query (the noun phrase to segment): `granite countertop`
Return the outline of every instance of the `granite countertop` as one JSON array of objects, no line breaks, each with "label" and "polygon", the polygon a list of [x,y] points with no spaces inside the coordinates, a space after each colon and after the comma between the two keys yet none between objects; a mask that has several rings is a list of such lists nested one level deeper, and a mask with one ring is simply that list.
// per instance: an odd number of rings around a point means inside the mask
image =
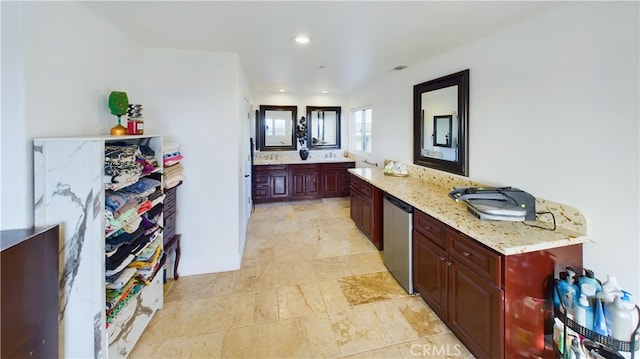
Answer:
[{"label": "granite countertop", "polygon": [[311,157],[306,160],[303,160],[299,158],[290,158],[272,159],[268,159],[258,158],[254,159],[254,165],[270,165],[293,164],[303,164],[326,163],[340,163],[349,162],[353,163],[356,161],[354,159],[346,157],[333,157],[327,158],[321,157],[313,158]]},{"label": "granite countertop", "polygon": [[[414,177],[397,177],[384,175],[382,169],[356,168],[348,171],[354,175],[390,194],[406,202],[415,208],[435,218],[469,236],[500,253],[510,255],[547,249],[582,243],[588,240],[586,233],[586,222],[574,227],[569,226],[564,227],[559,224],[585,221],[578,211],[570,207],[544,200],[537,199],[536,210],[540,211],[541,205],[553,210],[559,225],[555,231],[546,230],[528,226],[522,222],[480,220],[467,211],[465,203],[457,203],[447,196],[452,187],[427,181]],[[533,224],[549,227],[550,224],[537,221]],[[567,217],[576,215],[578,220]]]}]

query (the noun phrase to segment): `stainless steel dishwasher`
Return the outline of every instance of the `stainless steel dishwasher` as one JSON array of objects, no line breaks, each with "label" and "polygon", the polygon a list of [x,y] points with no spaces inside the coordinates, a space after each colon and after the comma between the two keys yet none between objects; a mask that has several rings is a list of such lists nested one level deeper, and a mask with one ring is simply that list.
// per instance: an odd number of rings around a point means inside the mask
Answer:
[{"label": "stainless steel dishwasher", "polygon": [[398,282],[409,294],[413,294],[412,263],[412,227],[413,207],[397,198],[385,193],[383,199],[383,256],[385,265]]}]

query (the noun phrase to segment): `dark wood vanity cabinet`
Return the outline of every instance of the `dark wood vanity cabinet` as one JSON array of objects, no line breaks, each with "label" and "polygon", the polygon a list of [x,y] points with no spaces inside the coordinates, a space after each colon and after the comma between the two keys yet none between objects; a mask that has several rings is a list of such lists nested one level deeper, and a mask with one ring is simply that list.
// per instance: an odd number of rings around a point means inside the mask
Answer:
[{"label": "dark wood vanity cabinet", "polygon": [[425,301],[477,358],[509,358],[554,357],[553,349],[545,345],[544,335],[551,334],[551,309],[549,286],[554,275],[568,266],[582,269],[582,245],[580,244],[510,255],[502,255],[419,210],[415,210],[413,234],[413,269],[414,287]]},{"label": "dark wood vanity cabinet", "polygon": [[282,200],[286,200],[289,196],[289,175],[288,167],[285,165],[269,165],[267,166],[254,166],[253,177],[253,199],[255,203]]},{"label": "dark wood vanity cabinet", "polygon": [[376,187],[352,175],[350,184],[351,196],[350,210],[351,218],[359,229],[367,236],[377,249],[383,250],[382,233],[382,191]]},{"label": "dark wood vanity cabinet", "polygon": [[297,165],[291,167],[290,171],[291,175],[291,197],[298,199],[312,199],[318,197],[320,190],[319,165]]},{"label": "dark wood vanity cabinet", "polygon": [[500,256],[489,249],[481,247],[471,239],[443,224],[439,221],[419,211],[414,211],[413,246],[414,254],[414,286],[425,301],[477,357],[502,358],[503,346],[503,293],[499,285],[495,284],[495,266],[500,263]]},{"label": "dark wood vanity cabinet", "polygon": [[[450,328],[467,346],[477,357],[496,358],[503,358],[504,344],[503,330],[504,326],[504,293],[499,282],[489,279],[491,269],[500,269],[500,255],[487,248],[480,247],[471,239],[462,234],[451,229],[447,229],[448,277],[447,281],[449,312],[447,318]],[[473,251],[464,249],[461,256],[456,254],[455,247],[460,244],[464,246],[471,245],[477,250]],[[479,266],[473,264],[476,259],[483,264]]]},{"label": "dark wood vanity cabinet", "polygon": [[350,168],[354,168],[355,164],[353,163],[341,163],[337,164],[325,164],[322,171],[322,182],[321,180],[323,194],[327,197],[342,197],[350,195],[350,179],[351,175],[346,171]]},{"label": "dark wood vanity cabinet", "polygon": [[448,272],[447,255],[446,250],[435,244],[421,233],[414,230],[413,237],[413,248],[414,266],[413,273],[414,287],[440,318],[447,318],[448,308]]},{"label": "dark wood vanity cabinet", "polygon": [[355,162],[337,162],[335,163],[315,163],[272,165],[253,165],[253,203],[261,203],[294,200],[302,200],[349,196],[349,174],[347,170],[355,167]]}]

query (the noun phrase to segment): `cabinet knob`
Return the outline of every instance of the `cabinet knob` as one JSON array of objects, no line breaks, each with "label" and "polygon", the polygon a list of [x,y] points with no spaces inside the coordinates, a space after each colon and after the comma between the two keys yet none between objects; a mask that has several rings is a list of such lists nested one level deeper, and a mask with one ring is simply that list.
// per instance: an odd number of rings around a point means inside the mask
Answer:
[{"label": "cabinet knob", "polygon": [[465,251],[464,250],[463,255],[467,257],[471,256],[471,253],[467,251]]},{"label": "cabinet knob", "polygon": [[445,261],[446,258],[444,257],[440,257],[438,258],[442,261]]},{"label": "cabinet knob", "polygon": [[446,265],[448,266],[450,266],[454,263],[450,262],[447,262]]}]

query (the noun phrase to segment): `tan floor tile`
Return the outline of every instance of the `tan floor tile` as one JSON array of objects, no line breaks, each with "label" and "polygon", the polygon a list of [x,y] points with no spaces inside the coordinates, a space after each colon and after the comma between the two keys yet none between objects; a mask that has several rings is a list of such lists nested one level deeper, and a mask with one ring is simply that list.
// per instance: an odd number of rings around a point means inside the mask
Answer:
[{"label": "tan floor tile", "polygon": [[[470,357],[469,353],[452,334],[446,330],[420,298],[408,296],[387,271],[376,248],[354,225],[350,218],[350,198],[258,205],[250,219],[241,270],[185,277],[165,285],[164,307],[157,312],[140,339],[130,358],[337,358],[347,356],[358,358],[407,358],[426,357],[426,351],[450,350],[440,357]],[[453,356],[457,347],[462,356]]]},{"label": "tan floor tile", "polygon": [[340,356],[340,352],[337,343],[334,332],[333,332],[331,323],[326,312],[322,313],[313,314],[303,317],[307,334],[310,345],[311,353],[311,357],[316,358],[332,358]]},{"label": "tan floor tile", "polygon": [[233,329],[226,332],[223,345],[222,356],[228,358],[306,358],[310,356],[311,352],[305,330],[304,320],[300,318],[293,319],[264,324]]},{"label": "tan floor tile", "polygon": [[349,267],[344,260],[345,259],[341,256],[337,257],[323,258],[316,259],[312,261],[313,275],[316,281],[321,281],[327,279],[334,279],[353,275]]},{"label": "tan floor tile", "polygon": [[188,328],[190,324],[187,319],[183,314],[189,306],[187,302],[180,301],[178,302],[165,303],[162,309],[156,312],[156,313],[138,341],[138,344],[150,344],[161,343],[168,339],[179,338],[183,338],[188,336]]},{"label": "tan floor tile", "polygon": [[321,233],[322,240],[319,243],[322,249],[323,257],[331,257],[351,255],[370,251],[371,248],[363,241],[358,239],[354,240],[339,233],[331,232]]},{"label": "tan floor tile", "polygon": [[190,358],[194,344],[196,338],[168,338],[162,342],[149,344],[143,343],[138,343],[135,347],[130,356],[130,359],[166,358],[181,359],[186,359]]},{"label": "tan floor tile", "polygon": [[360,253],[352,255],[345,256],[345,260],[349,266],[351,270],[354,275],[361,274],[372,273],[376,272],[387,271],[387,269],[384,263],[380,252],[376,251],[375,252],[367,251],[369,252]]},{"label": "tan floor tile", "polygon": [[338,208],[340,209],[335,209],[329,212],[328,216],[334,218],[338,217],[345,218],[350,218],[350,208]]},{"label": "tan floor tile", "polygon": [[361,306],[349,307],[329,310],[328,314],[340,351],[342,355],[347,355],[369,351],[391,345],[392,341],[374,310],[372,306],[362,305]]},{"label": "tan floor tile", "polygon": [[295,221],[280,221],[273,224],[273,228],[272,232],[275,234],[287,234],[291,232],[295,232],[300,230],[299,222]]},{"label": "tan floor tile", "polygon": [[222,350],[224,337],[224,333],[208,333],[194,337],[194,342],[190,358],[194,359],[211,358],[222,358]]},{"label": "tan floor tile", "polygon": [[346,299],[350,305],[356,305],[370,303],[384,300],[407,297],[408,295],[392,276],[389,272],[377,272],[340,278],[338,281]]},{"label": "tan floor tile", "polygon": [[382,348],[355,354],[346,356],[343,358],[353,358],[372,359],[376,358],[385,359],[395,359],[393,358],[403,359],[401,354],[396,347],[392,346]]},{"label": "tan floor tile", "polygon": [[445,333],[434,336],[415,340],[396,345],[396,347],[404,359],[414,359],[418,358],[433,359],[462,359],[473,358],[469,351],[450,333]]},{"label": "tan floor tile", "polygon": [[308,284],[298,284],[291,286],[282,287],[277,289],[278,297],[278,306],[279,318],[280,320],[303,316],[314,313],[322,312],[326,311],[325,305],[319,288],[315,282]]},{"label": "tan floor tile", "polygon": [[403,342],[446,332],[449,330],[432,310],[424,303],[420,297],[409,297],[405,298],[379,302],[373,304],[375,310],[383,324],[395,343]]},{"label": "tan floor tile", "polygon": [[278,296],[276,288],[272,288],[259,291],[255,293],[254,324],[257,324],[273,322],[279,320],[278,309]]},{"label": "tan floor tile", "polygon": [[349,302],[347,300],[344,295],[337,279],[325,279],[317,282],[323,297],[327,309],[333,309],[341,307],[349,306]]},{"label": "tan floor tile", "polygon": [[473,356],[465,346],[460,342],[458,338],[454,336],[451,332],[444,333],[428,337],[431,342],[435,344],[436,347],[445,348],[448,358],[457,358],[461,357],[466,358],[472,358]]}]

